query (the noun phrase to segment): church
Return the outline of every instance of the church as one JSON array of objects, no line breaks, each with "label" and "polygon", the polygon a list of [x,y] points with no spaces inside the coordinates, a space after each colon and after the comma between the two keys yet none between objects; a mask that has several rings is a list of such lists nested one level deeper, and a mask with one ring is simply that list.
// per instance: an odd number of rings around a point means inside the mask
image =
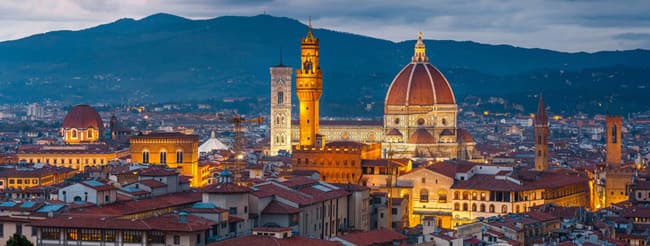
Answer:
[{"label": "church", "polygon": [[379,121],[320,121],[318,111],[319,100],[322,93],[322,71],[318,62],[319,52],[319,41],[313,34],[310,25],[307,37],[303,38],[301,48],[301,69],[296,72],[296,93],[299,99],[300,121],[291,121],[292,68],[281,64],[270,68],[271,78],[271,155],[276,155],[281,151],[292,152],[292,145],[311,146],[315,143],[323,147],[325,139],[329,142],[355,142],[380,146],[380,157],[391,158],[406,158],[420,160],[447,160],[452,159],[471,160],[475,144],[471,134],[457,125],[458,106],[451,85],[445,77],[429,60],[421,33],[419,33],[411,59],[394,78],[386,94],[383,122]]}]

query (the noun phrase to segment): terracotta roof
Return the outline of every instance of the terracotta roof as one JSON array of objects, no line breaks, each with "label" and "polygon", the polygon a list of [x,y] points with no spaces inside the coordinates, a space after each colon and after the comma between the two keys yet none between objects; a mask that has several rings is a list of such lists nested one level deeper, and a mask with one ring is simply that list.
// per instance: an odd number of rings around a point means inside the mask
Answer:
[{"label": "terracotta roof", "polygon": [[289,179],[280,183],[287,186],[288,187],[294,188],[300,186],[317,183],[320,181],[318,180],[317,180],[303,176],[298,176]]},{"label": "terracotta roof", "polygon": [[112,153],[117,152],[105,144],[94,144],[72,145],[46,145],[31,144],[27,145],[20,145],[17,152],[20,153],[59,154],[99,154]]},{"label": "terracotta roof", "polygon": [[462,128],[458,128],[458,135],[459,133],[458,140],[459,138],[460,142],[469,143],[473,143],[474,141],[472,134],[468,131]]},{"label": "terracotta roof", "polygon": [[210,193],[248,193],[252,191],[249,187],[243,186],[238,185],[230,183],[215,183],[217,184],[212,184],[207,186],[202,189],[203,192]]},{"label": "terracotta roof", "polygon": [[439,104],[456,104],[455,98],[449,82],[439,70],[426,61],[425,63],[411,63],[405,66],[397,75],[391,84],[386,97],[385,106],[394,105],[399,106],[414,105],[429,106]]},{"label": "terracotta roof", "polygon": [[271,201],[264,209],[261,214],[292,214],[299,213],[301,209],[295,208],[277,201]]},{"label": "terracotta roof", "polygon": [[180,138],[194,140],[198,143],[199,139],[199,135],[194,135],[186,134],[178,132],[153,132],[149,134],[133,136],[132,135],[131,140],[138,140],[157,139],[176,138]]},{"label": "terracotta roof", "polygon": [[211,229],[213,225],[218,223],[195,215],[187,215],[187,222],[180,222],[179,214],[170,213],[159,216],[154,216],[143,219],[122,219],[88,215],[73,215],[63,214],[44,220],[32,221],[31,225],[37,227],[75,228],[104,229],[132,230],[143,231],[148,231],[152,230],[157,231],[186,232],[192,232],[203,231]]},{"label": "terracotta roof", "polygon": [[440,134],[440,136],[454,136],[454,132],[452,130],[448,129],[444,129]]},{"label": "terracotta roof", "polygon": [[137,173],[141,176],[172,176],[179,175],[177,171],[173,169],[169,169],[161,167],[147,167],[149,168],[144,168],[137,171]]},{"label": "terracotta roof", "polygon": [[21,177],[41,177],[49,175],[56,174],[76,172],[73,168],[60,167],[44,166],[40,168],[25,168],[7,167],[3,167],[5,168],[0,167],[0,177],[4,178]]},{"label": "terracotta roof", "polygon": [[406,236],[392,230],[388,229],[382,229],[378,230],[374,230],[366,232],[360,232],[339,236],[338,237],[344,240],[359,246],[381,244],[390,243],[394,241],[401,241],[406,240]]},{"label": "terracotta roof", "polygon": [[97,130],[103,129],[103,122],[100,116],[94,108],[88,105],[77,105],[70,110],[65,117],[62,126],[64,128],[77,128],[81,129],[90,128],[99,129]]},{"label": "terracotta roof", "polygon": [[78,183],[97,191],[105,191],[117,189],[115,186],[98,181],[94,180],[86,180],[88,181],[83,181]]},{"label": "terracotta roof", "polygon": [[148,211],[153,211],[158,209],[174,207],[178,207],[195,203],[202,200],[202,194],[199,192],[183,192],[181,193],[174,193],[155,197],[146,199],[134,200],[109,204],[99,207],[94,204],[90,207],[85,207],[82,209],[72,209],[68,212],[69,214],[86,215],[90,216],[92,215],[112,217],[116,217],[140,213]]},{"label": "terracotta roof", "polygon": [[410,137],[409,136],[408,143],[413,144],[434,144],[435,140],[433,136],[426,130],[422,128],[418,128]]},{"label": "terracotta roof", "polygon": [[342,243],[334,241],[330,241],[319,239],[315,239],[298,236],[293,236],[289,238],[282,239],[274,238],[276,237],[264,236],[251,235],[249,236],[239,237],[227,240],[214,243],[208,244],[208,246],[264,246],[268,245],[291,246],[303,246],[307,245],[312,246],[334,246],[343,245]]},{"label": "terracotta roof", "polygon": [[141,184],[152,188],[156,188],[167,187],[167,184],[164,183],[153,179],[143,179],[136,182]]}]

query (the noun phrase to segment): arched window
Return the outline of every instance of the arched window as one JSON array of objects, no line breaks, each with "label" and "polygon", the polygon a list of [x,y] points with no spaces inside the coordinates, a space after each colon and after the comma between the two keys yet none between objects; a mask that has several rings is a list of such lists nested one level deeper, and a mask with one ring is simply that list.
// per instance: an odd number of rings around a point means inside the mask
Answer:
[{"label": "arched window", "polygon": [[486,209],[485,204],[481,204],[480,207],[480,212],[486,212],[485,209]]},{"label": "arched window", "polygon": [[477,200],[477,196],[478,196],[476,192],[473,192],[472,195],[472,200]]},{"label": "arched window", "polygon": [[427,202],[429,201],[428,197],[429,198],[428,190],[424,189],[421,189],[420,192],[420,202]]},{"label": "arched window", "polygon": [[460,209],[460,204],[458,203],[454,203],[454,210],[459,211]]},{"label": "arched window", "polygon": [[149,163],[149,151],[145,151],[147,150],[143,151],[142,156],[142,162],[145,163]]},{"label": "arched window", "polygon": [[87,132],[87,137],[90,139],[94,138],[93,137],[93,133],[92,129],[88,129]]},{"label": "arched window", "polygon": [[183,163],[183,151],[181,150],[177,150],[176,153],[176,163]]},{"label": "arched window", "polygon": [[463,211],[468,211],[468,204],[467,203],[463,203]]},{"label": "arched window", "polygon": [[463,194],[463,200],[468,200],[469,198],[469,192],[463,192],[462,196]]},{"label": "arched window", "polygon": [[472,206],[472,211],[475,212],[477,211],[477,205],[476,204],[472,204],[471,208]]},{"label": "arched window", "polygon": [[481,192],[481,200],[484,201],[486,200],[486,193],[485,192]]},{"label": "arched window", "polygon": [[77,130],[76,129],[72,129],[71,135],[73,135],[71,137],[73,138],[77,138]]},{"label": "arched window", "polygon": [[495,211],[495,206],[493,205],[489,205],[489,211],[490,213],[494,213]]},{"label": "arched window", "polygon": [[438,191],[438,202],[441,203],[446,203],[447,201],[447,191],[442,189]]},{"label": "arched window", "polygon": [[503,205],[502,208],[502,213],[508,213],[508,210],[507,205]]},{"label": "arched window", "polygon": [[615,125],[613,125],[611,131],[612,137],[611,135],[612,139],[612,143],[617,143],[617,126]]},{"label": "arched window", "polygon": [[457,191],[455,192],[454,193],[454,199],[458,200],[459,198],[460,200],[459,194],[461,194]]},{"label": "arched window", "polygon": [[160,154],[160,164],[166,164],[167,162],[167,155],[166,151],[161,151]]},{"label": "arched window", "polygon": [[542,142],[542,137],[543,136],[539,135],[537,137],[537,144],[540,144],[541,146]]},{"label": "arched window", "polygon": [[281,91],[277,93],[277,103],[278,105],[282,105],[284,102],[284,95],[282,91]]}]

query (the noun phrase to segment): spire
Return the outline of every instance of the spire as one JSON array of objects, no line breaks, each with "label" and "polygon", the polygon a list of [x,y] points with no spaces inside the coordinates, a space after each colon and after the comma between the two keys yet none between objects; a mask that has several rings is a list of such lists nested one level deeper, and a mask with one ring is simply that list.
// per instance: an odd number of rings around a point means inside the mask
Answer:
[{"label": "spire", "polygon": [[308,33],[306,39],[308,40],[312,40],[314,37],[312,31],[311,16],[309,17],[308,26]]},{"label": "spire", "polygon": [[426,55],[426,48],[422,38],[422,32],[418,32],[418,39],[416,42],[414,50],[415,50],[414,55],[412,59],[412,62],[428,62],[428,58]]},{"label": "spire", "polygon": [[539,98],[537,114],[535,116],[535,124],[538,125],[544,125],[548,124],[548,118],[546,114],[545,107],[542,94],[540,94]]},{"label": "spire", "polygon": [[211,132],[211,138],[215,138],[215,132],[213,129]]},{"label": "spire", "polygon": [[280,66],[284,65],[283,64],[283,51],[281,47],[280,49]]}]

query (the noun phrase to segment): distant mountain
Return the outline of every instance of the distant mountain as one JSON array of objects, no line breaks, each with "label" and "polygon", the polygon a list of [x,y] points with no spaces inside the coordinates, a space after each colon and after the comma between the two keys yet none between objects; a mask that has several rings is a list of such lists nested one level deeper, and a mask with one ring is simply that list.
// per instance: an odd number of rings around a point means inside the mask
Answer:
[{"label": "distant mountain", "polygon": [[[285,64],[294,66],[299,64],[300,38],[305,35],[307,27],[294,19],[264,15],[249,17],[226,16],[207,20],[191,20],[168,14],[156,14],[140,20],[125,19],[79,31],[54,31],[12,41],[0,42],[0,102],[16,102],[39,101],[46,98],[74,103],[133,103],[194,101],[232,96],[266,97],[269,92],[269,66],[279,63],[281,50]],[[531,96],[543,92],[553,110],[569,112],[581,111],[596,112],[605,109],[625,112],[647,109],[645,98],[649,91],[650,51],[640,50],[569,53],[546,50],[443,40],[426,40],[427,53],[431,60],[448,78],[460,102],[465,97],[474,98],[503,97],[532,111],[536,102]],[[324,94],[322,100],[322,115],[382,115],[385,92],[393,78],[412,56],[414,41],[396,42],[317,28],[314,33],[321,41],[321,66],[324,72]]]}]

